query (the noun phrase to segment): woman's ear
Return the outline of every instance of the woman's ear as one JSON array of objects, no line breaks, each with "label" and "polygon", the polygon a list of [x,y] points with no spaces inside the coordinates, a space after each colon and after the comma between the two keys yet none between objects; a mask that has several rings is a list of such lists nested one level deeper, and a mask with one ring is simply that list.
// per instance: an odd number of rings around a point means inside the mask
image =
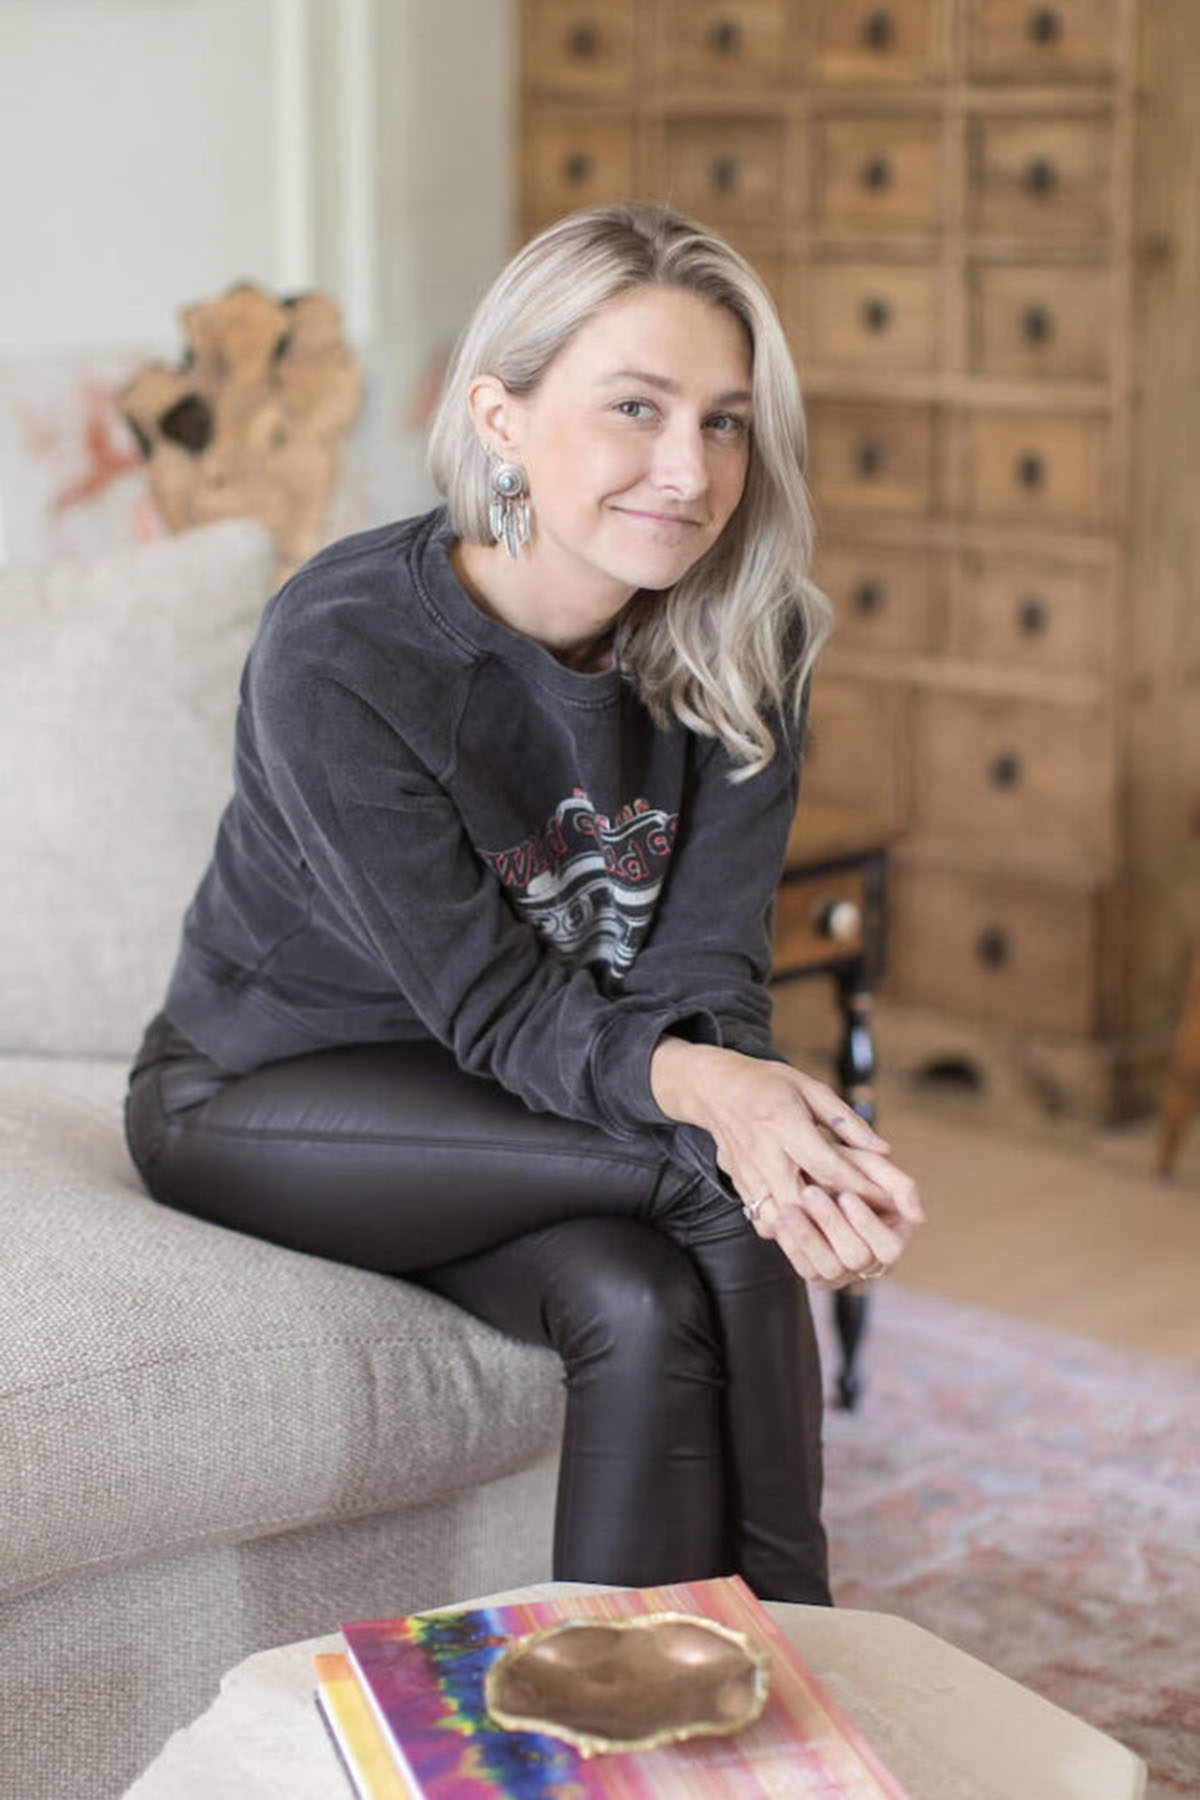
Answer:
[{"label": "woman's ear", "polygon": [[520,404],[497,376],[485,374],[476,377],[468,387],[467,404],[478,437],[485,449],[508,460],[520,459]]}]

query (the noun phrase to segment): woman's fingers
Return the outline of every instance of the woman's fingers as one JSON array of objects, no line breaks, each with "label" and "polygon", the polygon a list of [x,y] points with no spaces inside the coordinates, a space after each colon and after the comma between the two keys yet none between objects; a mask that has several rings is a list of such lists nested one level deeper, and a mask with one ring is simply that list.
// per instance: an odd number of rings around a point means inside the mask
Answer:
[{"label": "woman's fingers", "polygon": [[[872,1152],[848,1148],[842,1154],[855,1164],[886,1192],[895,1211],[912,1225],[924,1223],[926,1217],[916,1185],[912,1178],[887,1159]],[[850,1191],[862,1192],[861,1187],[856,1183]]]},{"label": "woman's fingers", "polygon": [[775,1204],[772,1235],[799,1274],[808,1282],[821,1286],[836,1286],[850,1278],[845,1266],[821,1229],[799,1204]]},{"label": "woman's fingers", "polygon": [[888,1141],[879,1135],[845,1100],[826,1084],[802,1071],[792,1070],[806,1102],[815,1117],[824,1125],[835,1132],[844,1143],[856,1147],[886,1153],[890,1148]]}]

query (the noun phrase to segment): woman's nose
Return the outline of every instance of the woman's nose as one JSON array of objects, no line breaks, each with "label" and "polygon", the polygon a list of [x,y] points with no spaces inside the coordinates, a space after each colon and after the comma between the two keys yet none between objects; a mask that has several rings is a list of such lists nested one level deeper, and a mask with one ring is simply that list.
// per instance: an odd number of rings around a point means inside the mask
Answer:
[{"label": "woman's nose", "polygon": [[655,483],[664,491],[678,494],[682,498],[694,498],[703,493],[708,485],[708,473],[703,434],[699,427],[689,422],[681,420],[673,422],[658,436],[653,471]]}]

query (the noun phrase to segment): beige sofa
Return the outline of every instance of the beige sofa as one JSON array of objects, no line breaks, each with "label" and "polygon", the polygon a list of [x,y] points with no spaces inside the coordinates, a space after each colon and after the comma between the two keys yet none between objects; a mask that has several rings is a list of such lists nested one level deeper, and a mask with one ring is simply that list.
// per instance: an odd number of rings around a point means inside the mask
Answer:
[{"label": "beige sofa", "polygon": [[340,1618],[414,1609],[547,1577],[562,1402],[561,1369],[552,1353],[513,1342],[423,1290],[274,1248],[154,1205],[128,1162],[119,1124],[125,1067],[164,984],[180,919],[227,791],[237,672],[270,583],[271,545],[257,525],[237,520],[99,559],[36,571],[0,569],[0,1257],[0,1605],[5,1671],[0,1794],[31,1800],[117,1796],[172,1731],[210,1703],[222,1670],[256,1649],[333,1629]]}]

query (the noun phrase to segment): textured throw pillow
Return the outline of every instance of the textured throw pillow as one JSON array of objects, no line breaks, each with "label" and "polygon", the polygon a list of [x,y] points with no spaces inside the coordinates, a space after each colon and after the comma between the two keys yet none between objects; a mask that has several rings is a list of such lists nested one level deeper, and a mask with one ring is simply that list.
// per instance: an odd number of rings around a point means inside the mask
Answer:
[{"label": "textured throw pillow", "polygon": [[231,791],[233,725],[241,666],[273,580],[274,548],[267,531],[250,520],[230,520],[88,561],[58,562],[39,569],[0,567],[0,1051],[130,1055],[148,1016],[159,1004],[177,944],[181,917],[207,860],[220,812]]}]

